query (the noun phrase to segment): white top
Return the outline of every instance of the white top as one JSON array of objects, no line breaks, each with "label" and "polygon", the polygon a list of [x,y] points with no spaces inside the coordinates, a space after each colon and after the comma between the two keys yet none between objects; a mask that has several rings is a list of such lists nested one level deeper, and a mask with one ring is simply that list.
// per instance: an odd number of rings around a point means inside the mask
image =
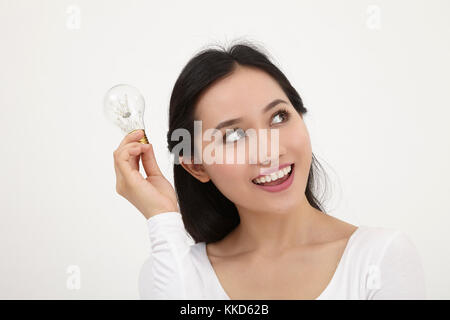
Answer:
[{"label": "white top", "polygon": [[[357,228],[348,241],[342,257],[330,282],[317,299],[426,299],[425,277],[420,255],[414,244],[406,234],[396,229],[361,225]],[[223,288],[213,268],[207,255],[205,242],[196,243],[185,230],[180,212],[165,212],[153,216],[147,220],[150,239],[151,251],[150,257],[143,264],[139,277],[139,290],[141,299],[192,299],[231,300]]]}]

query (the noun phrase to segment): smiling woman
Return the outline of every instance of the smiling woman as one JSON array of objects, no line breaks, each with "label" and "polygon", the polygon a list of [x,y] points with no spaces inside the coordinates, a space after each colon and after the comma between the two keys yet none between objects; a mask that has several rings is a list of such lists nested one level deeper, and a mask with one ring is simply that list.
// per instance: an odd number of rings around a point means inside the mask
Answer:
[{"label": "smiling woman", "polygon": [[[196,141],[191,146],[191,154],[204,154],[204,135],[195,134],[194,121],[202,121],[202,131],[229,129],[221,140],[223,149],[232,149],[245,157],[245,163],[196,163],[180,154],[178,163],[174,165],[174,181],[180,212],[169,211],[151,216],[148,223],[152,252],[150,257],[141,270],[140,281],[141,297],[147,299],[354,299],[421,298],[425,296],[424,275],[418,253],[408,236],[397,230],[379,227],[356,226],[328,215],[318,199],[316,181],[321,168],[312,151],[309,135],[303,117],[307,112],[299,95],[284,75],[259,48],[249,43],[239,43],[228,49],[206,49],[194,56],[183,69],[174,86],[170,103],[169,131],[167,135],[168,147],[171,152],[177,142],[170,139],[175,129],[185,128]],[[249,129],[277,130],[277,152],[261,158],[244,143]]]},{"label": "smiling woman", "polygon": [[[317,194],[316,177],[323,169],[311,151],[309,136],[302,118],[307,111],[300,96],[280,70],[259,50],[253,44],[243,43],[232,46],[229,50],[206,49],[191,59],[182,71],[173,88],[170,105],[169,122],[169,130],[167,135],[168,147],[170,152],[178,142],[170,139],[172,132],[178,128],[185,128],[194,138],[194,120],[201,120],[203,131],[213,127],[220,130],[240,123],[240,129],[235,126],[233,130],[248,128],[278,129],[280,134],[280,146],[279,150],[281,163],[286,159],[290,162],[297,162],[297,172],[302,169],[298,184],[293,192],[302,203],[325,212]],[[253,210],[271,212],[292,206],[278,195],[278,199],[268,199],[266,193],[259,192],[247,182],[259,174],[259,165],[223,165],[219,164],[187,166],[181,161],[182,165],[174,165],[174,182],[184,223],[187,231],[196,242],[215,242],[224,238],[240,223],[239,206]],[[256,155],[241,149],[244,145],[235,143],[235,139],[242,140],[237,133],[224,134],[225,143],[237,149],[235,153],[246,153],[246,164]],[[202,149],[196,150],[192,144],[191,154],[202,154]],[[272,162],[279,159],[267,159]]]}]

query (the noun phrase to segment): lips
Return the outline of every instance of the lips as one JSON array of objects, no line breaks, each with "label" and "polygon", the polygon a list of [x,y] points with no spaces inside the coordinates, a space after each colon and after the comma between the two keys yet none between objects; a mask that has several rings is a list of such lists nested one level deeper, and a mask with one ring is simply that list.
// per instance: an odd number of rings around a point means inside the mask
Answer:
[{"label": "lips", "polygon": [[291,185],[292,185],[295,173],[295,166],[293,163],[292,168],[292,169],[287,179],[280,183],[275,185],[271,185],[255,184],[255,187],[259,188],[265,191],[273,193],[281,192],[288,189]]},{"label": "lips", "polygon": [[[274,172],[276,172],[284,168],[289,166],[293,166],[295,164],[293,163],[284,163],[277,168],[273,168],[264,172],[264,174],[259,175],[251,179],[252,182],[257,179],[265,176],[270,175]],[[291,168],[292,170],[292,167]]]},{"label": "lips", "polygon": [[284,175],[281,179],[277,179],[277,180],[266,183],[262,183],[258,184],[259,183],[254,182],[255,184],[263,186],[270,186],[279,185],[281,184],[289,178],[293,171],[292,172],[292,168],[291,170],[288,174]]}]

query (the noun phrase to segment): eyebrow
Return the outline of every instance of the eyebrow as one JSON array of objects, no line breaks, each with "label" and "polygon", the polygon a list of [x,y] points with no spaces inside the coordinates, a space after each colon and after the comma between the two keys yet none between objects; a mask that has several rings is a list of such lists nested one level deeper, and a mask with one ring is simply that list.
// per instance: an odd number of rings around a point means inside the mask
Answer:
[{"label": "eyebrow", "polygon": [[[232,119],[221,122],[217,125],[215,129],[218,130],[224,127],[227,127],[240,122],[244,119],[241,117],[238,118]],[[263,108],[262,113],[266,113],[267,112],[271,109],[273,108],[280,103],[286,103],[287,105],[287,102],[281,99],[275,99]]]}]

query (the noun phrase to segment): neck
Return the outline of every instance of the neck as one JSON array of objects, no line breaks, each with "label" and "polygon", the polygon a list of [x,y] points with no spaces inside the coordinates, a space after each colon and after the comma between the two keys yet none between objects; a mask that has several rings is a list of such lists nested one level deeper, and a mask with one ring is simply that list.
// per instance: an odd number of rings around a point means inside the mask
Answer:
[{"label": "neck", "polygon": [[321,212],[310,205],[305,195],[294,208],[283,211],[260,211],[256,212],[245,208],[238,208],[240,219],[240,224],[234,229],[230,235],[230,239],[232,239],[233,247],[241,252],[248,252],[266,254],[278,254],[295,247],[304,246],[311,242],[314,232],[313,228],[314,222],[318,217]]}]

